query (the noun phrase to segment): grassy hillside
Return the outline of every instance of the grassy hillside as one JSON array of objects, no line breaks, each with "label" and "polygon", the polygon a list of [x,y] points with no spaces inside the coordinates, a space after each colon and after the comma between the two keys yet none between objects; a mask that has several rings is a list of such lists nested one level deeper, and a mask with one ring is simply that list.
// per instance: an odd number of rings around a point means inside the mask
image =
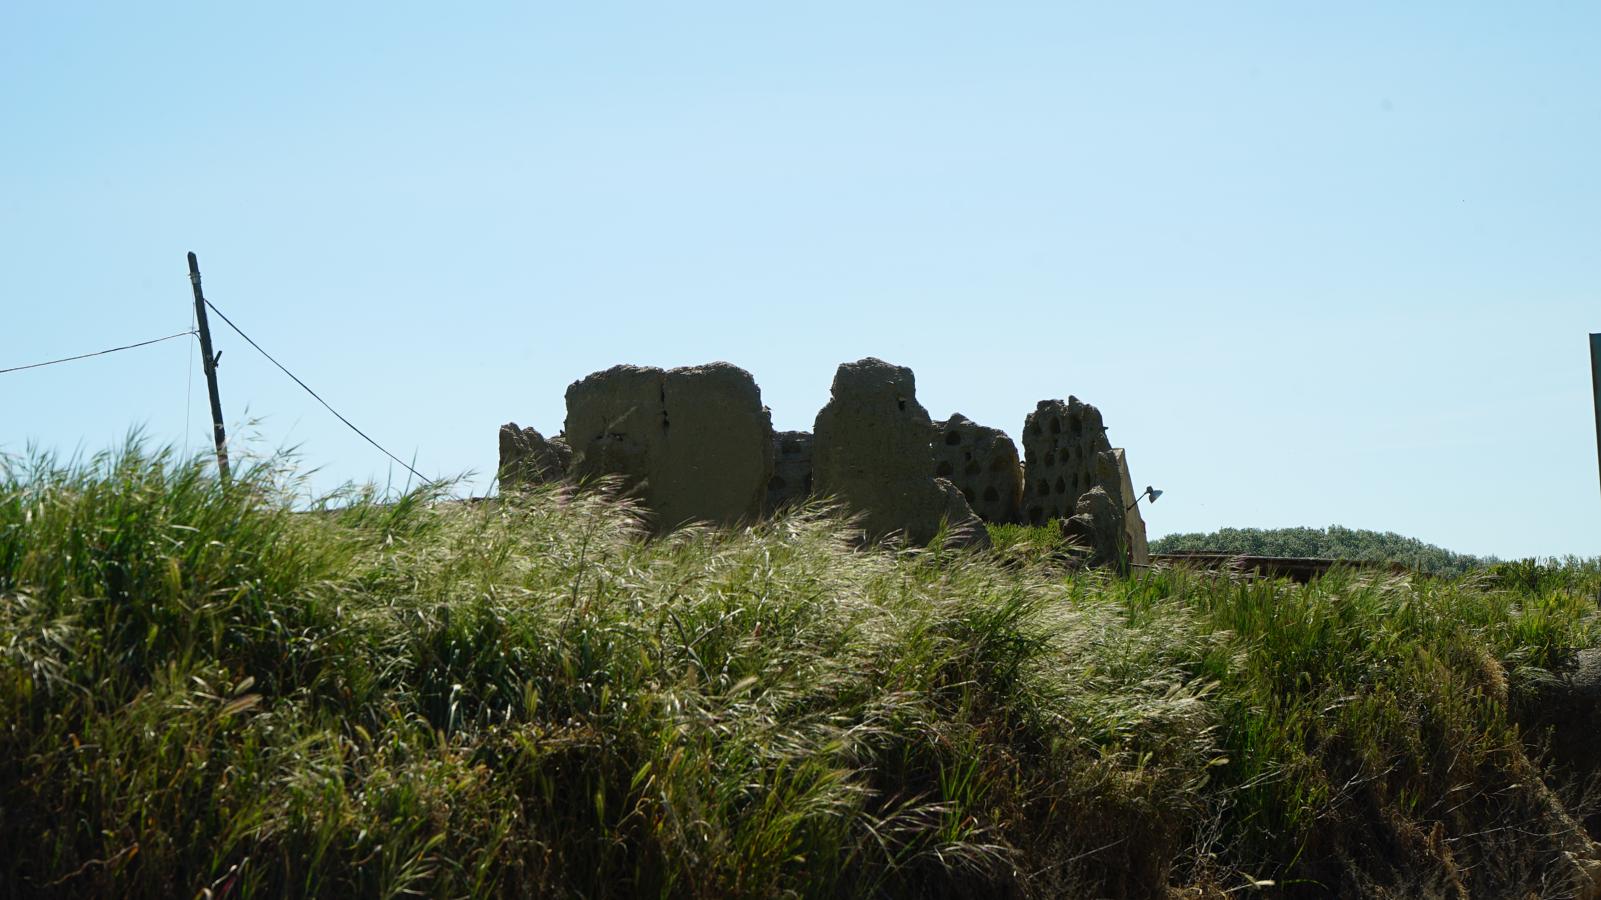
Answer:
[{"label": "grassy hillside", "polygon": [[1459,574],[1498,562],[1492,558],[1488,559],[1457,553],[1391,532],[1377,532],[1334,525],[1321,529],[1303,527],[1270,529],[1244,528],[1226,528],[1210,533],[1188,533],[1168,535],[1149,542],[1152,553],[1171,553],[1192,550],[1209,550],[1268,556],[1314,557],[1393,562],[1424,572]]},{"label": "grassy hillside", "polygon": [[425,492],[385,503],[354,493],[309,514],[290,510],[287,473],[259,464],[224,490],[198,466],[135,447],[79,466],[20,460],[0,478],[0,847],[0,894],[8,896],[965,896],[1228,896],[1261,889],[1285,896],[1557,895],[1590,887],[1583,792],[1554,777],[1549,791],[1530,751],[1542,739],[1508,714],[1526,685],[1550,683],[1600,638],[1590,573],[1555,583],[1337,575],[1308,586],[1166,572],[1125,580],[1055,569],[1048,555],[852,550],[841,522],[816,509],[736,533],[694,529],[651,542],[624,502],[548,489],[502,503],[431,504]]}]

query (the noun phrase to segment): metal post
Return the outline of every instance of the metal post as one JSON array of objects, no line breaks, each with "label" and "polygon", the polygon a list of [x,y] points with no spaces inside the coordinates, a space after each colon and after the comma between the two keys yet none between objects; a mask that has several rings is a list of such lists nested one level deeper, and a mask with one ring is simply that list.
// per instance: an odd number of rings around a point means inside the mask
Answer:
[{"label": "metal post", "polygon": [[226,435],[215,368],[221,353],[213,354],[211,339],[197,258],[195,252],[188,252],[189,273],[193,288],[195,309],[205,375],[207,380],[214,431],[214,438],[220,475],[224,484],[230,483],[231,478],[226,447]]},{"label": "metal post", "polygon": [[1591,333],[1589,339],[1597,433],[1598,466],[1601,466],[1601,334]]}]

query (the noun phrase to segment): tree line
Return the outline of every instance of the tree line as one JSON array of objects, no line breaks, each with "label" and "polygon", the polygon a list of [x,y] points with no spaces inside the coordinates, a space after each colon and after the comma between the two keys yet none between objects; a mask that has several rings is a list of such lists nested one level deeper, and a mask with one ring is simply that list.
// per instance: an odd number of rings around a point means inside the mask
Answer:
[{"label": "tree line", "polygon": [[1308,557],[1393,562],[1421,571],[1440,574],[1458,574],[1499,562],[1498,558],[1461,554],[1392,532],[1383,532],[1332,525],[1326,528],[1295,527],[1270,529],[1252,528],[1226,528],[1210,533],[1185,533],[1168,535],[1150,542],[1151,553],[1170,553],[1188,551],[1212,551],[1264,556]]}]

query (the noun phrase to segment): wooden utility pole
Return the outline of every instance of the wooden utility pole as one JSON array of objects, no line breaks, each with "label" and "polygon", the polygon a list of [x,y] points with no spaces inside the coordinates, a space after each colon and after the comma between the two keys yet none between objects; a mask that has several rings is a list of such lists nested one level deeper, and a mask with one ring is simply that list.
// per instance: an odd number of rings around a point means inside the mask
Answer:
[{"label": "wooden utility pole", "polygon": [[216,373],[217,360],[220,354],[213,354],[211,338],[197,257],[194,252],[189,252],[187,257],[194,298],[195,311],[203,361],[203,367],[207,381],[214,432],[214,438],[220,475],[224,484],[230,483],[231,478],[226,447],[226,435]]}]

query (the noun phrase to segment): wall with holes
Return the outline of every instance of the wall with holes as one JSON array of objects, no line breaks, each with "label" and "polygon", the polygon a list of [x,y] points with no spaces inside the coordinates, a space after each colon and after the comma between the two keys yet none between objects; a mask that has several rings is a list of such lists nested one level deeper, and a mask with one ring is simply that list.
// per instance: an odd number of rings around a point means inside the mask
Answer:
[{"label": "wall with holes", "polygon": [[1022,472],[1016,444],[1002,431],[977,424],[958,413],[943,422],[934,422],[937,431],[933,444],[936,477],[946,478],[956,485],[976,513],[987,522],[1010,523],[1018,521],[1022,490]]},{"label": "wall with holes", "polygon": [[1022,500],[1022,518],[1027,524],[1039,525],[1054,519],[1072,517],[1079,496],[1097,486],[1103,487],[1113,499],[1121,496],[1120,480],[1103,478],[1101,453],[1111,451],[1100,411],[1071,396],[1068,401],[1054,400],[1041,401],[1025,421],[1023,433],[1025,483]]}]

